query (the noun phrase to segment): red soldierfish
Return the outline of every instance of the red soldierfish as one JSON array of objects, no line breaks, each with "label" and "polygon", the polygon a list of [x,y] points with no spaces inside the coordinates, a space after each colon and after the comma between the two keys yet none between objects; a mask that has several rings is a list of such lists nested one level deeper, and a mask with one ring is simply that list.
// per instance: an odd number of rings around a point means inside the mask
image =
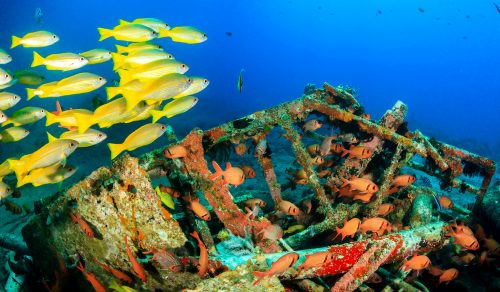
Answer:
[{"label": "red soldierfish", "polygon": [[405,187],[411,185],[416,180],[415,176],[406,174],[404,175],[400,175],[394,178],[393,186],[400,187]]},{"label": "red soldierfish", "polygon": [[263,238],[271,240],[277,240],[283,237],[283,232],[282,228],[279,225],[273,224],[264,228],[255,235],[263,234]]},{"label": "red soldierfish", "polygon": [[295,205],[292,203],[288,201],[283,200],[279,202],[278,207],[279,209],[288,215],[295,216],[299,215],[301,212],[299,208]]},{"label": "red soldierfish", "polygon": [[211,217],[210,213],[206,207],[202,204],[200,202],[199,198],[194,198],[196,199],[191,200],[187,197],[184,197],[185,200],[189,202],[189,205],[186,207],[189,209],[198,217],[203,220],[207,221],[211,221]]},{"label": "red soldierfish", "polygon": [[305,122],[302,128],[304,132],[310,131],[314,131],[322,127],[322,123],[317,120],[313,119],[314,120],[310,120],[306,122]]},{"label": "red soldierfish", "polygon": [[215,174],[214,172],[209,178],[213,180],[221,176],[223,176],[224,181],[224,185],[229,184],[236,186],[240,185],[244,182],[245,178],[243,171],[240,168],[236,167],[232,167],[230,163],[228,161],[226,164],[226,169],[224,172],[215,161],[212,161],[212,164],[215,170]]},{"label": "red soldierfish", "polygon": [[132,278],[130,277],[125,273],[119,270],[113,268],[99,261],[94,257],[93,256],[94,261],[105,270],[110,273],[116,278],[120,280],[129,284],[133,282]]},{"label": "red soldierfish", "polygon": [[329,154],[331,150],[332,140],[335,137],[333,136],[325,136],[320,147],[319,152],[321,156],[325,156]]},{"label": "red soldierfish", "polygon": [[199,270],[197,275],[204,276],[208,268],[208,253],[206,248],[204,244],[201,240],[197,232],[195,231],[189,235],[193,236],[198,242],[198,243],[200,250],[200,254],[198,268]]},{"label": "red soldierfish", "polygon": [[404,260],[404,262],[401,268],[405,271],[405,272],[411,269],[419,271],[420,270],[427,268],[431,265],[431,261],[430,260],[427,256],[423,255],[419,256],[415,255],[409,260]]},{"label": "red soldierfish", "polygon": [[265,272],[254,272],[254,274],[258,279],[252,284],[254,285],[258,284],[265,276],[270,276],[284,273],[288,268],[293,267],[293,266],[297,261],[299,257],[298,253],[293,252],[284,255],[274,262],[269,270]]},{"label": "red soldierfish", "polygon": [[337,234],[332,240],[332,241],[339,235],[341,235],[341,240],[343,241],[345,237],[349,236],[354,237],[355,234],[358,230],[361,223],[361,220],[357,218],[354,218],[348,221],[344,220],[344,226],[341,228],[336,227],[336,230]]},{"label": "red soldierfish", "polygon": [[73,223],[78,223],[81,229],[88,237],[92,238],[95,236],[94,233],[93,229],[90,226],[79,214],[76,214],[70,213],[71,218]]},{"label": "red soldierfish", "polygon": [[349,181],[343,178],[342,177],[343,184],[341,188],[346,186],[348,185],[350,186],[350,190],[355,190],[359,191],[363,193],[374,193],[378,191],[378,186],[370,180],[369,179],[361,178],[353,178]]},{"label": "red soldierfish", "polygon": [[374,218],[369,218],[364,220],[361,224],[359,228],[359,229],[361,233],[365,233],[368,231],[370,231],[374,233],[378,236],[379,236],[383,235],[386,230],[389,231],[391,230],[391,226],[390,222],[382,218],[376,217]]},{"label": "red soldierfish", "polygon": [[163,152],[164,156],[167,158],[173,159],[178,158],[183,158],[187,156],[187,152],[186,148],[180,145],[175,145],[165,149]]},{"label": "red soldierfish", "polygon": [[126,248],[127,253],[132,266],[133,270],[138,277],[144,282],[148,281],[147,280],[147,276],[141,265],[137,260],[135,256],[128,245],[128,241],[126,236],[124,236],[124,237]]},{"label": "red soldierfish", "polygon": [[84,275],[86,277],[87,281],[91,283],[96,292],[105,292],[106,290],[104,286],[99,282],[93,273],[88,273],[83,266],[81,262],[79,262],[77,266],[77,269],[81,271]]},{"label": "red soldierfish", "polygon": [[369,148],[362,146],[356,146],[350,145],[350,146],[349,150],[345,149],[342,152],[341,158],[349,154],[348,157],[349,159],[352,158],[362,159],[371,157],[374,151]]},{"label": "red soldierfish", "polygon": [[327,251],[322,251],[310,255],[306,255],[306,258],[304,262],[300,265],[299,265],[297,270],[297,274],[300,274],[301,270],[306,270],[310,268],[316,267],[320,267],[330,261],[334,258],[333,254]]}]

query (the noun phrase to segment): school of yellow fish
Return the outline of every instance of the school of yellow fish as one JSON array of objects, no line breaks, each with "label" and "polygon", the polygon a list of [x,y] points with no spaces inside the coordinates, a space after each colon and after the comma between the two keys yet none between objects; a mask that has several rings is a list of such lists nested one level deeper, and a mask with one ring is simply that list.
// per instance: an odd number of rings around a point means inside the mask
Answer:
[{"label": "school of yellow fish", "polygon": [[[107,137],[105,133],[90,127],[108,128],[116,124],[146,120],[151,118],[152,122],[143,125],[128,135],[122,143],[108,143],[112,160],[124,151],[131,151],[151,143],[165,133],[167,126],[156,122],[164,117],[169,118],[187,111],[197,104],[198,98],[193,95],[205,89],[210,83],[207,79],[200,77],[192,77],[184,75],[189,67],[164,50],[161,46],[150,41],[159,38],[169,38],[173,41],[189,44],[198,44],[207,40],[206,34],[193,27],[187,26],[171,27],[163,21],[152,18],[139,18],[132,21],[120,20],[119,24],[112,29],[98,28],[101,41],[110,38],[128,43],[116,44],[116,53],[103,49],[94,49],[80,53],[63,52],[44,56],[34,51],[31,67],[44,66],[47,70],[68,71],[112,60],[113,68],[120,78],[119,86],[106,87],[108,102],[98,107],[93,111],[81,108],[62,110],[57,100],[55,113],[39,107],[29,106],[29,100],[36,98],[59,98],[96,91],[108,82],[105,78],[89,72],[78,73],[61,79],[43,83],[45,79],[41,74],[31,69],[18,71],[13,74],[6,70],[0,68],[0,91],[17,83],[30,86],[27,90],[27,101],[26,106],[7,115],[3,111],[14,107],[22,100],[21,96],[4,91],[0,92],[0,139],[2,143],[17,142],[27,137],[30,132],[21,126],[35,123],[45,117],[47,127],[55,123],[68,130],[57,138],[47,132],[48,142],[38,149],[21,157],[11,157],[0,164],[0,201],[13,193],[13,188],[3,182],[3,178],[13,172],[17,178],[17,187],[29,184],[36,186],[61,182],[75,173],[77,169],[66,164],[67,157],[80,147],[89,147],[104,141]],[[52,46],[60,40],[56,34],[46,31],[36,31],[27,34],[22,37],[12,36],[11,49],[21,46],[25,48],[38,48]],[[7,51],[0,49],[0,65],[10,63],[12,58]]]}]

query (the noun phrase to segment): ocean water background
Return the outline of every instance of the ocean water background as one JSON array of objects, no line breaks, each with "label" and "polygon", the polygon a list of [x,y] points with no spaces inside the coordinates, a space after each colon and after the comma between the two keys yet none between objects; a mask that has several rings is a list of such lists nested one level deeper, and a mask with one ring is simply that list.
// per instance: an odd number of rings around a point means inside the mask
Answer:
[{"label": "ocean water background", "polygon": [[[500,115],[500,57],[500,14],[490,1],[384,1],[380,3],[373,1],[164,1],[71,1],[55,0],[37,1],[19,0],[15,1],[0,1],[0,48],[9,49],[12,35],[21,36],[29,32],[44,29],[55,33],[62,39],[53,46],[34,50],[43,56],[64,52],[81,52],[96,48],[114,49],[114,44],[125,44],[112,38],[99,43],[97,27],[113,28],[119,19],[132,20],[139,17],[154,17],[164,20],[172,26],[192,25],[206,32],[208,39],[205,43],[193,45],[172,42],[168,39],[157,40],[165,50],[190,66],[187,75],[202,76],[210,80],[210,86],[198,95],[199,103],[189,112],[161,122],[171,124],[180,138],[195,127],[208,128],[245,115],[301,96],[306,83],[347,84],[359,90],[359,100],[373,119],[377,119],[399,99],[409,105],[408,120],[410,129],[419,129],[426,134],[498,160]],[[145,121],[103,129],[109,135],[106,142],[91,148],[79,149],[68,159],[69,164],[78,165],[79,171],[65,185],[76,182],[98,167],[110,163],[107,142],[120,143]],[[27,127],[32,133],[20,142],[0,145],[0,160],[29,153],[47,142],[46,130],[57,136],[63,131],[55,126],[45,128],[44,120]],[[109,86],[118,76],[112,72],[112,63],[108,62],[67,72],[48,71],[41,67],[35,69],[46,76],[47,82],[61,79],[79,72],[91,72],[106,77]],[[91,101],[97,94],[105,99],[104,87],[88,94],[63,97],[59,99],[64,108],[92,108]],[[23,101],[5,113],[9,114],[27,105],[41,106],[50,111],[55,110],[55,99],[34,99],[27,103],[24,85],[16,85],[6,90],[22,95]],[[13,62],[1,67],[12,71],[28,68],[32,61],[32,50],[19,47],[8,51],[14,58]],[[57,191],[58,186],[33,187],[27,186],[20,189],[24,200],[28,202]],[[153,144],[132,152],[137,155],[166,143],[161,137]],[[243,93],[239,93],[235,87],[241,68],[245,68]],[[35,24],[34,11],[39,7],[43,12],[43,23]]]}]

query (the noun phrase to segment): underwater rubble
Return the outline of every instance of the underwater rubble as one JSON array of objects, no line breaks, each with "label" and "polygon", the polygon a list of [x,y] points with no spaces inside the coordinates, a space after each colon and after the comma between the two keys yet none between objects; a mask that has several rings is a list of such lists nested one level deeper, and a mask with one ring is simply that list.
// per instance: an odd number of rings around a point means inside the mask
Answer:
[{"label": "underwater rubble", "polygon": [[[33,262],[30,288],[55,287],[63,290],[78,287],[80,291],[99,290],[96,281],[104,287],[128,286],[138,290],[191,291],[283,291],[284,287],[293,291],[361,291],[402,289],[406,291],[416,291],[436,284],[438,278],[425,273],[422,280],[408,271],[434,267],[441,263],[443,269],[451,267],[449,258],[460,258],[471,252],[479,259],[479,251],[487,251],[486,259],[496,265],[500,251],[491,235],[498,236],[498,186],[486,195],[497,166],[493,161],[428,137],[419,131],[409,132],[405,118],[407,106],[399,101],[377,121],[371,119],[348,87],[325,85],[321,89],[308,84],[302,97],[204,131],[195,128],[183,139],[135,158],[126,154],[114,160],[110,167],[102,167],[77,184],[39,202],[35,217],[25,226],[22,233]],[[461,204],[460,196],[475,196],[474,205]],[[468,225],[476,230],[465,241],[462,235]],[[453,200],[441,193],[456,190]],[[439,181],[440,191],[429,182],[430,178]],[[15,242],[7,240],[4,245],[16,250]],[[479,226],[490,236],[477,235]],[[236,173],[241,181],[229,181]],[[222,169],[214,161],[227,164]]]}]

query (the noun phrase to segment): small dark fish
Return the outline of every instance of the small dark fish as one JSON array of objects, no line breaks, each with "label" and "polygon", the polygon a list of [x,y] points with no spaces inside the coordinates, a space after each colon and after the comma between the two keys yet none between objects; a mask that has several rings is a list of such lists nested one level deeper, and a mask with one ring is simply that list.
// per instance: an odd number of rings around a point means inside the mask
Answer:
[{"label": "small dark fish", "polygon": [[381,9],[380,11],[379,9],[377,12],[377,15],[381,15],[382,13]]},{"label": "small dark fish", "polygon": [[420,7],[419,6],[418,10],[420,13],[424,13],[425,12],[424,8]]},{"label": "small dark fish", "polygon": [[467,36],[463,36],[462,38],[463,40],[467,40],[469,38]]},{"label": "small dark fish", "polygon": [[42,8],[36,8],[35,11],[34,16],[36,24],[40,24],[42,21],[43,13],[41,9]]},{"label": "small dark fish", "polygon": [[470,15],[466,15],[466,19],[470,19]]},{"label": "small dark fish", "polygon": [[230,33],[229,31],[225,33],[228,37],[231,37],[233,35],[231,31]]},{"label": "small dark fish", "polygon": [[500,6],[498,6],[494,1],[493,4],[495,7],[498,13],[500,13]]},{"label": "small dark fish", "polygon": [[242,68],[239,75],[237,87],[239,92],[241,93],[242,92],[243,82],[242,75],[245,70],[243,69]]},{"label": "small dark fish", "polygon": [[318,10],[322,10],[322,6],[318,6],[317,8]]}]

